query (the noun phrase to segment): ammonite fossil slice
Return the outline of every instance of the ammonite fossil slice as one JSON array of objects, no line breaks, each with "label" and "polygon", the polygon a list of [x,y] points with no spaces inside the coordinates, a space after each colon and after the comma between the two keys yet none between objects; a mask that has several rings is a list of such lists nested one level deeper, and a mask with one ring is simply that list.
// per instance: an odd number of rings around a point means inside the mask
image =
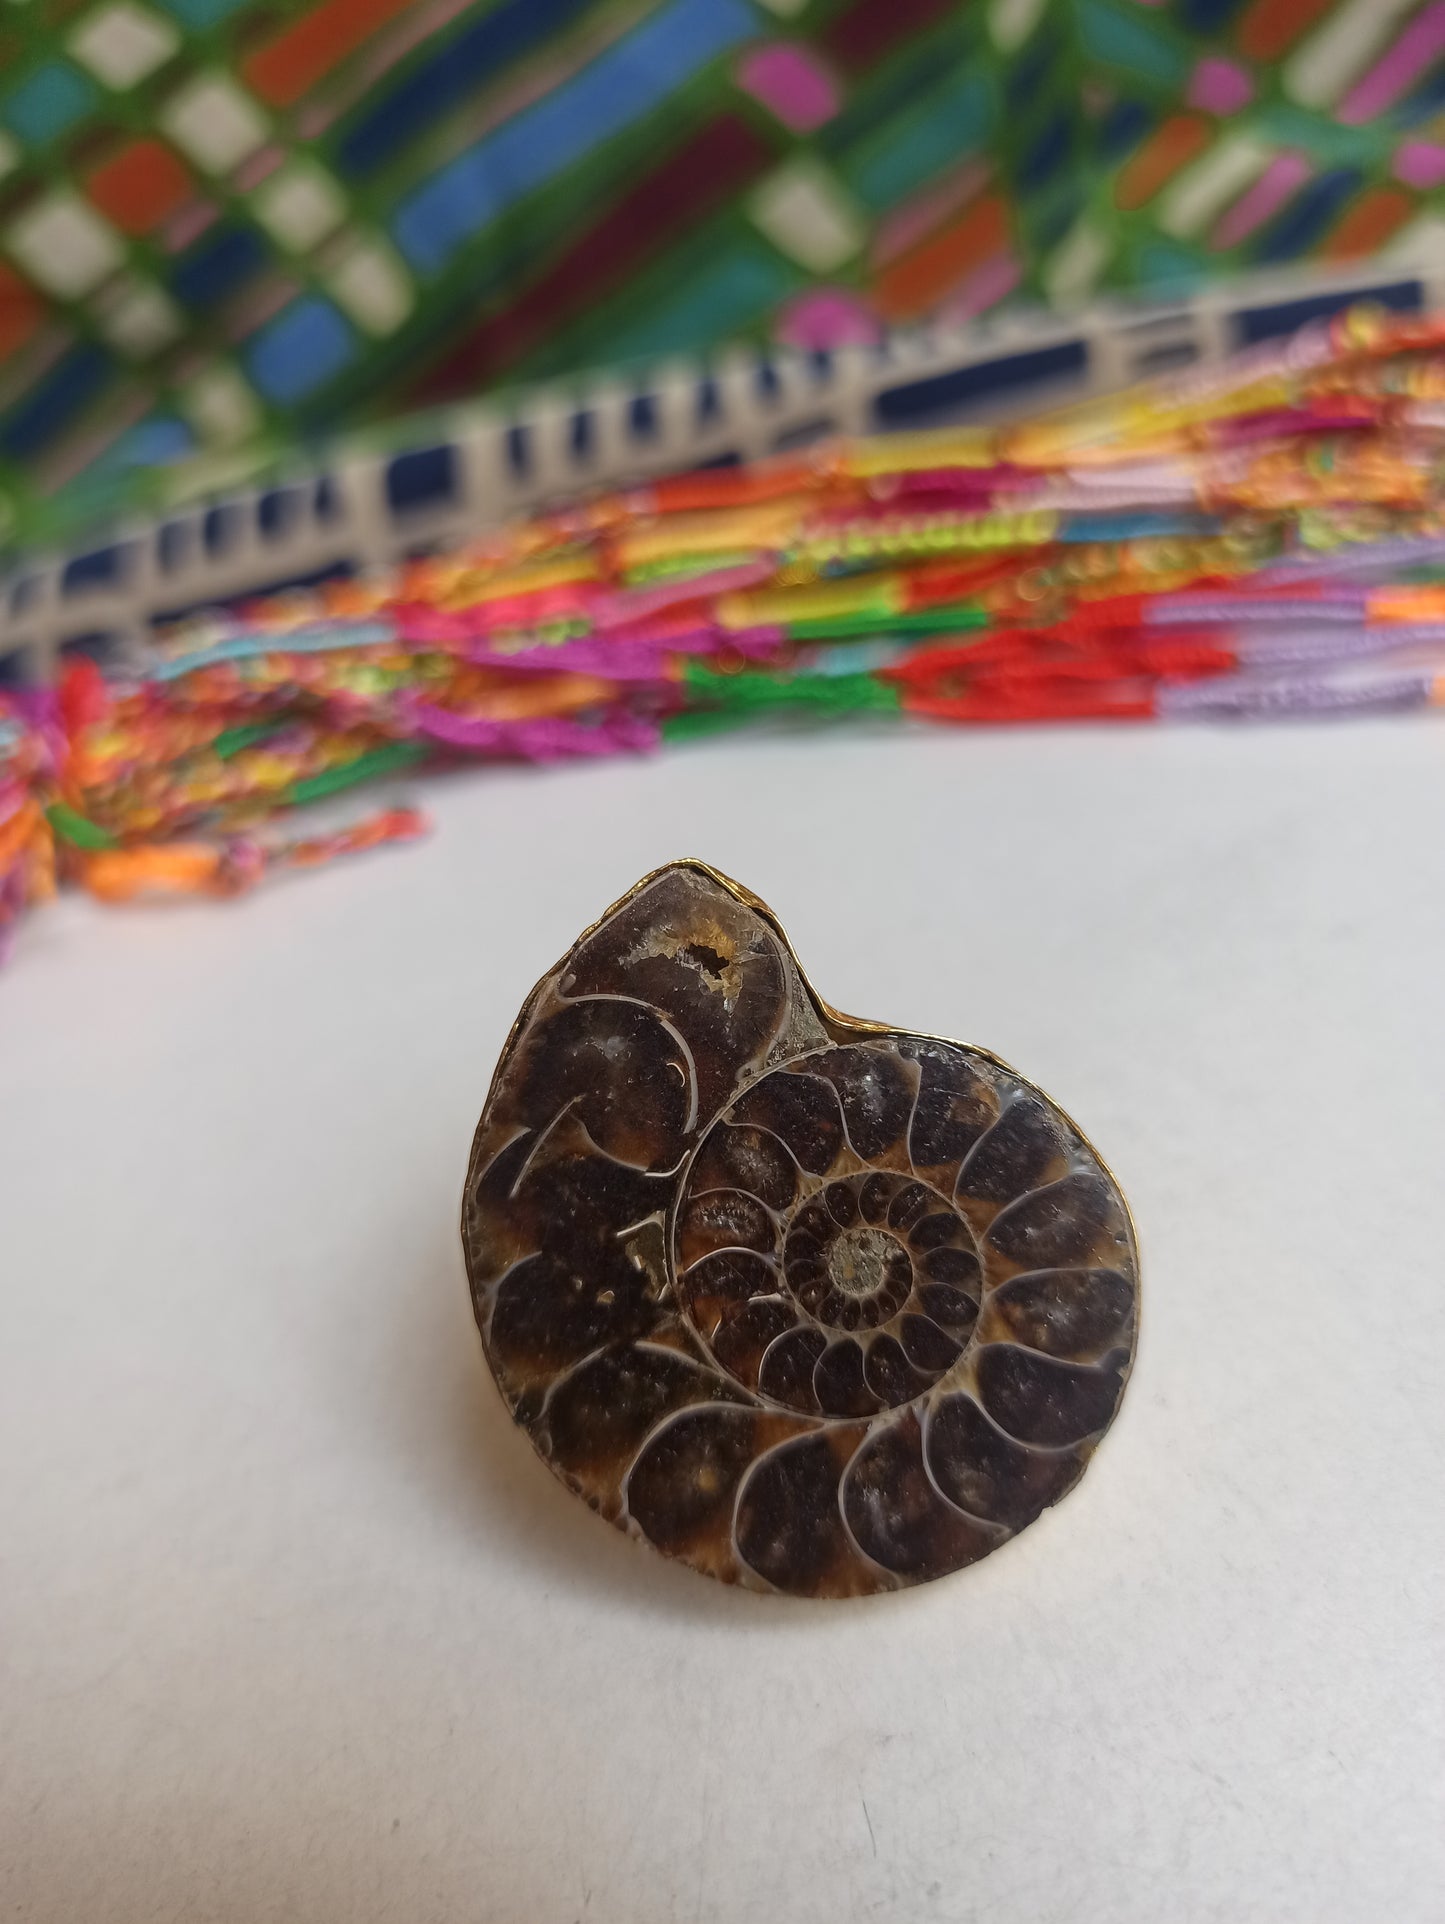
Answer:
[{"label": "ammonite fossil slice", "polygon": [[476,1313],[492,1371],[514,1416],[561,1479],[619,1528],[721,1580],[810,1596],[855,1595],[929,1580],[984,1557],[1070,1489],[1115,1413],[1134,1355],[1138,1271],[1130,1215],[1114,1180],[1077,1128],[1041,1092],[989,1053],[841,1016],[812,992],[771,912],[745,890],[700,863],[680,862],[647,877],[593,927],[531,994],[506,1046],[476,1135],[461,1222]]}]

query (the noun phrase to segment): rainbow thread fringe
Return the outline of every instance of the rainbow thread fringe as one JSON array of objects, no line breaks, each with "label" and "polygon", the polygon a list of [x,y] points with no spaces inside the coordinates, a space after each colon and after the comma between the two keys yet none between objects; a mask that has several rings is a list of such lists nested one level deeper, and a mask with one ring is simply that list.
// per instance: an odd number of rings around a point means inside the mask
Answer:
[{"label": "rainbow thread fringe", "polygon": [[820,722],[857,715],[983,724],[1376,713],[1439,703],[1445,663],[1445,322],[1356,311],[1224,364],[1028,422],[826,445],[801,458],[679,476],[516,523],[442,558],[180,621],[143,674],[113,679],[79,659],[54,691],[0,695],[0,942],[61,875],[112,901],[151,891],[237,893],[276,865],[304,866],[421,832],[414,809],[387,807],[320,836],[288,833],[289,810],[379,778],[468,759],[540,761],[632,751],[778,716]]}]

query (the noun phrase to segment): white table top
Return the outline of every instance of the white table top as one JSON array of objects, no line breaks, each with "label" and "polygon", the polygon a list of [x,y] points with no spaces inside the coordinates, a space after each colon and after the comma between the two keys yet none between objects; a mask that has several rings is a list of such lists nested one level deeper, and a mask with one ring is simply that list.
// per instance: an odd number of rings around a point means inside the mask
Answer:
[{"label": "white table top", "polygon": [[[1445,1223],[1444,731],[1427,720],[1274,731],[1158,730],[715,741],[634,764],[475,774],[429,786],[435,836],[226,904],[118,911],[71,899],[31,921],[0,994],[0,1915],[50,1924],[373,1924],[872,1924],[1437,1924],[1445,1915]],[[678,853],[704,856],[775,907],[822,992],[846,1010],[990,1045],[1051,1091],[1091,1134],[1131,1194],[1145,1254],[1144,1337],[1122,1416],[1079,1491],[999,1555],[946,1581],[864,1603],[810,1604],[728,1591],[625,1542],[556,1485],[502,1411],[470,1319],[455,1221],[470,1138],[496,1055],[525,992],[592,918],[644,871]]]}]

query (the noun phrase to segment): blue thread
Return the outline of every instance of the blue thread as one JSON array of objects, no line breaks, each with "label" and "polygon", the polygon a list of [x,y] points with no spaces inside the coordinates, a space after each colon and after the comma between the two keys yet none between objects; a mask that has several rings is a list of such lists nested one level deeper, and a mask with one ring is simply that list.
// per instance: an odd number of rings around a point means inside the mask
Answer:
[{"label": "blue thread", "polygon": [[1192,32],[1201,35],[1222,33],[1239,10],[1242,0],[1180,0],[1179,15],[1184,25]]},{"label": "blue thread", "polygon": [[1300,193],[1289,208],[1266,233],[1253,255],[1259,263],[1272,263],[1290,259],[1308,250],[1327,230],[1362,183],[1364,176],[1358,169],[1338,169],[1320,176]]},{"label": "blue thread", "polygon": [[170,289],[186,306],[204,311],[221,304],[263,268],[268,258],[268,248],[253,230],[236,225],[224,227],[206,237],[180,257],[171,271]]},{"label": "blue thread", "polygon": [[1062,543],[1120,542],[1162,537],[1198,537],[1218,532],[1220,524],[1215,517],[1197,514],[1139,512],[1115,514],[1072,514],[1062,521],[1055,538]]},{"label": "blue thread", "polygon": [[332,624],[318,630],[301,628],[291,632],[275,632],[259,637],[235,637],[160,663],[150,669],[150,678],[163,682],[171,681],[203,667],[222,662],[241,661],[275,653],[314,654],[393,644],[397,636],[389,623],[359,622],[338,626]]},{"label": "blue thread", "polygon": [[336,150],[337,171],[350,178],[359,179],[375,172],[415,138],[550,35],[566,27],[592,0],[508,0],[449,42],[390,91],[345,133]]},{"label": "blue thread", "polygon": [[1018,184],[1027,192],[1032,193],[1044,186],[1067,160],[1071,147],[1070,128],[1066,119],[1060,115],[1051,122],[1020,161],[1017,176]]},{"label": "blue thread", "polygon": [[331,380],[355,355],[357,346],[355,331],[331,303],[314,296],[295,301],[280,313],[245,346],[244,358],[254,383],[269,399],[282,404],[294,402]]},{"label": "blue thread", "polygon": [[438,274],[465,243],[514,205],[667,99],[716,55],[756,32],[756,16],[744,0],[674,0],[674,4],[644,23],[569,82],[462,153],[403,200],[393,222],[394,239],[412,266],[422,274]]},{"label": "blue thread", "polygon": [[1117,163],[1137,147],[1152,127],[1154,117],[1142,102],[1127,100],[1118,102],[1108,113],[1100,125],[1097,137],[1099,157],[1108,164]]},{"label": "blue thread", "polygon": [[102,390],[114,370],[113,360],[97,348],[86,345],[72,351],[28,392],[0,430],[0,451],[19,462],[37,455]]}]

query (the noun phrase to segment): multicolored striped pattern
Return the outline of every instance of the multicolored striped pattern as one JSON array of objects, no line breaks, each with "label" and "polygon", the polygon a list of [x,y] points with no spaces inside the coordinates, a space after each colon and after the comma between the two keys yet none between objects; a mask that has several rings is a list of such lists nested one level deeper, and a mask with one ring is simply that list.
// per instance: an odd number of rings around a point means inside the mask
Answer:
[{"label": "multicolored striped pattern", "polygon": [[190,455],[218,464],[337,427],[515,382],[703,350],[732,338],[824,349],[918,320],[961,321],[1017,296],[1070,307],[1102,287],[1187,285],[1224,269],[1427,247],[1445,232],[1445,0],[621,0],[33,0],[0,22],[0,543],[40,540],[133,498],[137,474]]},{"label": "multicolored striped pattern", "polygon": [[1330,263],[1385,251],[1427,260],[1445,237],[1439,190],[1445,181],[1445,4],[1435,0],[1206,0],[1073,0],[1077,43],[1090,115],[1095,184],[1089,211],[1040,273],[1054,299],[1077,299],[1099,286],[1187,287],[1232,269],[1273,267],[1309,257]]},{"label": "multicolored striped pattern", "polygon": [[114,500],[134,470],[202,451],[215,455],[523,378],[707,347],[726,337],[781,338],[813,346],[875,334],[885,323],[980,312],[1028,283],[1028,261],[1078,217],[1080,133],[1063,47],[1044,28],[1044,0],[661,0],[39,0],[0,23],[0,541],[42,532],[57,498],[80,514]]}]

